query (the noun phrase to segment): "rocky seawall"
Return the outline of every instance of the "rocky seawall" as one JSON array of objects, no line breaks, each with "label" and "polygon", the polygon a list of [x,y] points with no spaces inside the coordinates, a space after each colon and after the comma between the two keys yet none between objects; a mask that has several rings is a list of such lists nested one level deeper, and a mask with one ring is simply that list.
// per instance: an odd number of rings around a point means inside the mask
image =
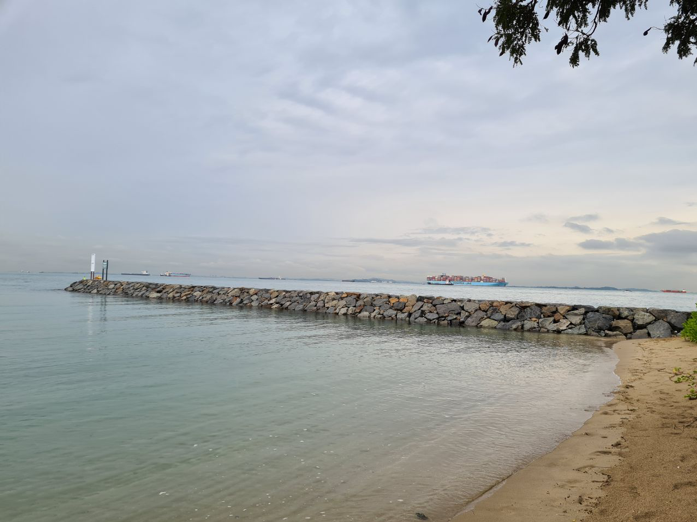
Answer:
[{"label": "rocky seawall", "polygon": [[375,294],[351,292],[321,292],[302,290],[283,290],[166,284],[142,282],[83,280],[71,284],[65,291],[168,301],[193,302],[224,306],[241,306],[350,316],[364,319],[401,321],[416,324],[432,324],[441,326],[490,328],[502,330],[525,331],[633,339],[670,337],[679,334],[689,314],[673,310],[613,307],[596,307],[585,305],[547,304],[528,302],[483,301],[430,296]]}]

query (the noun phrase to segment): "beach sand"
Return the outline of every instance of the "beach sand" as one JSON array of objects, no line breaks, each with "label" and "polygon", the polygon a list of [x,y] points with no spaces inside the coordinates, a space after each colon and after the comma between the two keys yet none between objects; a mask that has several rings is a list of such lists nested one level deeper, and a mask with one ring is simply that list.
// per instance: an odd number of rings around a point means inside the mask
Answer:
[{"label": "beach sand", "polygon": [[620,341],[613,347],[619,358],[616,371],[622,382],[611,401],[600,409],[576,432],[554,450],[508,478],[504,483],[468,506],[464,512],[453,518],[451,522],[535,522],[556,521],[617,522],[622,521],[697,522],[697,401],[686,399],[687,385],[673,383],[673,368],[680,367],[684,371],[697,369],[697,345],[680,339]]}]

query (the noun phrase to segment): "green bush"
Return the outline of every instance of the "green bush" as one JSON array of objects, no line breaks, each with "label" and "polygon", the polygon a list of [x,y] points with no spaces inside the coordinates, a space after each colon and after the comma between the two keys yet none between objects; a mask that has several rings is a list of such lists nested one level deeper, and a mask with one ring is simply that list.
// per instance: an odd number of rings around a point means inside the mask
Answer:
[{"label": "green bush", "polygon": [[692,312],[691,317],[685,322],[681,336],[688,340],[697,343],[697,312]]}]

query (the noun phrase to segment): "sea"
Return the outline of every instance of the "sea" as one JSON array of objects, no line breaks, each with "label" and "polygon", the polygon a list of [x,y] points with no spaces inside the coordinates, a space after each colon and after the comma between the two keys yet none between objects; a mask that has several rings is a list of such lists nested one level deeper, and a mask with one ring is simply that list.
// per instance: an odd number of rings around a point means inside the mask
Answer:
[{"label": "sea", "polygon": [[[446,522],[474,499],[569,436],[601,405],[608,401],[619,382],[613,371],[617,360],[607,341],[575,336],[444,328],[293,312],[172,303],[64,292],[80,274],[0,274],[0,520],[19,522],[296,521],[404,521],[424,512],[433,522]],[[178,280],[153,277],[144,280],[228,286],[430,294],[478,298],[691,309],[695,297],[657,293],[507,288],[430,287],[418,285],[204,278]]]}]

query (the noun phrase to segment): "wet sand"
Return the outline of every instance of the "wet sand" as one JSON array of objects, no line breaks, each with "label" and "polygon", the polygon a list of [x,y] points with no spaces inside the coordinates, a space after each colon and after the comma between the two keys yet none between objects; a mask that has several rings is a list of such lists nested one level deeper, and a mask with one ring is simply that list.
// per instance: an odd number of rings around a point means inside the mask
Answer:
[{"label": "wet sand", "polygon": [[624,341],[613,346],[619,358],[616,371],[622,382],[613,399],[599,410],[576,432],[554,450],[513,475],[497,488],[468,506],[464,512],[453,518],[452,522],[541,522],[550,521],[625,522],[632,521],[697,522],[697,401],[686,400],[687,385],[673,382],[673,368],[680,367],[684,371],[697,369],[697,345],[679,339]]}]

